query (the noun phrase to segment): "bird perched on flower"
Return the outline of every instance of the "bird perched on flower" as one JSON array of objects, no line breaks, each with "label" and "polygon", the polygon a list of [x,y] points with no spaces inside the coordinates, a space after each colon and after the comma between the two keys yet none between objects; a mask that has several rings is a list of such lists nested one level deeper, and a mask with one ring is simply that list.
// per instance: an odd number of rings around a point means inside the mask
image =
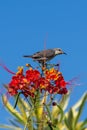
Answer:
[{"label": "bird perched on flower", "polygon": [[37,52],[32,55],[25,55],[22,57],[32,58],[34,60],[39,62],[40,63],[46,62],[50,60],[56,56],[56,55],[65,54],[67,54],[61,50],[63,49],[57,48],[53,48],[55,49],[50,49],[44,50]]}]

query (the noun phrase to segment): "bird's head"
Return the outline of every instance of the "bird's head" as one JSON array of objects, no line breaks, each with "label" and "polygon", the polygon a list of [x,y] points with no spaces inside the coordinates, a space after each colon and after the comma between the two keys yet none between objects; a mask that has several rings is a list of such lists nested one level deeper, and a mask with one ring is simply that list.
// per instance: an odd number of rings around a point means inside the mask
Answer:
[{"label": "bird's head", "polygon": [[62,54],[66,54],[62,49],[58,48],[54,48],[55,54],[56,55]]}]

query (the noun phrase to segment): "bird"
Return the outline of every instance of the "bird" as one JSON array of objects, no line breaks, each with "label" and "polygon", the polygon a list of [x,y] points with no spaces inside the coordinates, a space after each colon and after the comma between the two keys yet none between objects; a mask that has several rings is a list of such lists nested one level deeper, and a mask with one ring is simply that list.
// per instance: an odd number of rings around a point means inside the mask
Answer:
[{"label": "bird", "polygon": [[42,64],[47,62],[48,61],[49,61],[55,57],[56,56],[62,54],[67,54],[60,48],[55,48],[51,49],[48,49],[40,51],[37,52],[32,55],[25,55],[22,57],[31,58],[35,61],[37,61]]}]

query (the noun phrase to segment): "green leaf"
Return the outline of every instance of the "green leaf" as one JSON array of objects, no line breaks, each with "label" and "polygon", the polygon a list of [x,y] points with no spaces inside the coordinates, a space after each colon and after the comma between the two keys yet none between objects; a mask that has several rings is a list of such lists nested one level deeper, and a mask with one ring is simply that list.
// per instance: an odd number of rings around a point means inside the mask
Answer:
[{"label": "green leaf", "polygon": [[[23,116],[21,116],[21,114],[19,113],[20,112],[14,109],[13,106],[10,103],[9,101],[7,101],[7,98],[6,95],[4,95],[2,96],[2,100],[5,105],[5,107],[14,117],[18,119],[20,123],[25,124],[26,122],[25,118]],[[7,101],[7,102],[6,101]],[[6,104],[5,103],[6,103]]]},{"label": "green leaf", "polygon": [[0,124],[0,128],[6,129],[9,130],[7,129],[12,130],[23,130],[21,128],[12,126]]},{"label": "green leaf", "polygon": [[70,90],[67,94],[63,95],[59,103],[59,104],[64,111],[67,107],[70,99]]},{"label": "green leaf", "polygon": [[64,121],[68,129],[70,129],[70,125],[67,118],[65,117]]},{"label": "green leaf", "polygon": [[[59,106],[53,106],[52,109],[52,117],[57,118],[59,113],[60,113],[60,111],[63,116],[63,112],[62,112],[63,111],[65,110],[68,105],[70,94],[70,92],[69,92],[65,95],[63,95],[59,103],[57,104],[59,104],[60,108],[58,107]],[[62,111],[61,110],[61,109],[59,109],[62,108],[62,110]]]},{"label": "green leaf", "polygon": [[58,107],[60,111],[61,117],[59,122],[61,122],[63,118],[64,114],[64,113],[61,107],[59,107],[61,106],[57,104],[57,108]]},{"label": "green leaf", "polygon": [[44,104],[48,113],[48,117],[49,117],[51,121],[52,119],[50,109],[46,104]]},{"label": "green leaf", "polygon": [[85,94],[83,98],[79,100],[81,100],[81,103],[79,107],[77,115],[75,119],[75,125],[76,125],[82,113],[85,103],[87,99],[87,94]]},{"label": "green leaf", "polygon": [[76,103],[76,105],[75,103],[73,107],[72,105],[72,109],[76,110],[77,109],[79,108],[82,102],[82,101],[86,95],[86,99],[87,97],[87,92],[85,92],[82,96]]},{"label": "green leaf", "polygon": [[19,97],[17,105],[19,110],[19,112],[21,115],[22,116],[26,119],[24,120],[27,120],[27,118],[30,112],[30,108],[27,102],[23,100],[23,99]]},{"label": "green leaf", "polygon": [[[74,130],[78,128],[80,129],[78,130],[83,130],[83,128],[86,128],[84,127],[87,122],[85,119],[85,123],[83,120],[84,123],[83,123],[78,124],[78,121],[80,117],[84,106],[86,101],[87,101],[87,93],[85,93],[77,103],[71,108],[69,112],[65,113],[65,123],[68,129],[70,130]],[[81,125],[82,124],[82,127]]]},{"label": "green leaf", "polygon": [[85,126],[87,129],[87,119],[85,119],[80,126],[82,130]]},{"label": "green leaf", "polygon": [[66,116],[64,120],[66,125],[70,130],[75,130],[74,127],[74,119],[73,112],[72,108],[71,108],[68,113],[67,118]]}]

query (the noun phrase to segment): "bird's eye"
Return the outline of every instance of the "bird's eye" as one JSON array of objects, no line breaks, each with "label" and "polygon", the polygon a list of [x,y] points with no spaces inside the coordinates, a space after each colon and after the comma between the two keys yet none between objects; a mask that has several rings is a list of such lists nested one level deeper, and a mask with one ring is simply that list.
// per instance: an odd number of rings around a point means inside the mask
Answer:
[{"label": "bird's eye", "polygon": [[61,49],[58,50],[61,51]]}]

